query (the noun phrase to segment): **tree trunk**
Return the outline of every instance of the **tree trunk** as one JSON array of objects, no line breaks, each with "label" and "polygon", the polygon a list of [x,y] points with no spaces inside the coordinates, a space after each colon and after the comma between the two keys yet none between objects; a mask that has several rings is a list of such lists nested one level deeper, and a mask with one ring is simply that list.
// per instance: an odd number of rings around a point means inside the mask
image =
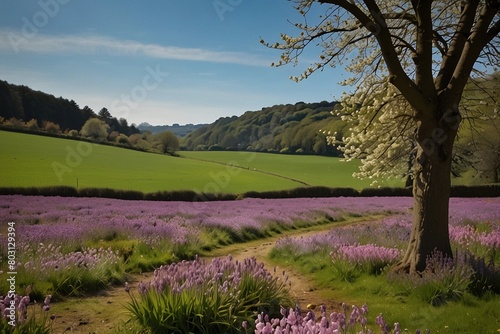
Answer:
[{"label": "tree trunk", "polygon": [[458,111],[455,115],[453,126],[447,120],[454,119],[448,115],[442,116],[438,122],[435,117],[420,120],[417,124],[416,141],[418,146],[415,161],[415,171],[413,183],[413,194],[414,200],[412,229],[407,250],[402,260],[396,265],[395,270],[412,273],[424,271],[427,258],[435,251],[439,251],[448,256],[452,256],[448,227],[449,202],[451,183],[451,168],[453,143],[455,139],[459,121],[456,121],[459,116]]}]

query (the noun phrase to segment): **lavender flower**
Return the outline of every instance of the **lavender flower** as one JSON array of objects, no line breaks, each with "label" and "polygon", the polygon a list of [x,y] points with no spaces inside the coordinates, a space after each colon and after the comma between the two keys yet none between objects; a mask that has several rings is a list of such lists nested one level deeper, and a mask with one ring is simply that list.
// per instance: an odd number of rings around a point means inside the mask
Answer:
[{"label": "lavender flower", "polygon": [[[320,334],[360,333],[373,333],[373,331],[366,327],[366,322],[365,317],[368,311],[366,304],[359,308],[353,304],[350,316],[346,318],[345,312],[347,312],[347,305],[343,304],[344,313],[332,312],[329,317],[326,314],[326,309],[324,305],[320,306],[321,319],[318,323],[312,310],[304,317],[301,316],[300,308],[296,307],[295,309],[291,308],[288,312],[281,310],[282,319],[268,319],[263,313],[259,314],[256,320],[256,325],[255,334],[292,334],[297,333]],[[390,333],[390,328],[386,323],[381,314],[376,317],[376,323],[379,328],[381,333]],[[399,323],[395,323],[394,334],[401,332]]]},{"label": "lavender flower", "polygon": [[50,309],[50,305],[51,297],[52,297],[51,295],[47,295],[45,299],[44,300],[42,308],[45,311],[49,311]]}]

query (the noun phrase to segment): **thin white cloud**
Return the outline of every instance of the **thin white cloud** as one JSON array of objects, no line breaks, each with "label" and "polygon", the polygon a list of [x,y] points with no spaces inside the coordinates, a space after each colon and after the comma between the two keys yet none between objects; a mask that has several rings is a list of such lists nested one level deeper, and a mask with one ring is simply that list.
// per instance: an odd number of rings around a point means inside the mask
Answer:
[{"label": "thin white cloud", "polygon": [[215,51],[198,48],[187,48],[172,46],[167,46],[156,44],[147,44],[131,40],[120,40],[102,36],[91,35],[87,36],[75,35],[59,35],[55,36],[39,34],[33,36],[25,37],[22,32],[10,30],[0,29],[0,51],[18,53],[68,54],[107,54],[115,56],[131,56],[140,55],[153,58],[192,61],[234,64],[253,66],[269,66],[270,62],[256,55],[242,52],[222,51]]}]

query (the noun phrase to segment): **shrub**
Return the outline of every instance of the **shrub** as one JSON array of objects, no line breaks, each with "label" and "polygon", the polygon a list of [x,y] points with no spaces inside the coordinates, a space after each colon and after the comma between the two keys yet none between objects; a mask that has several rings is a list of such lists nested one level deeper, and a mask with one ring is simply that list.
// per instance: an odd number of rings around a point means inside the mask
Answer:
[{"label": "shrub", "polygon": [[123,134],[119,134],[116,139],[116,142],[123,145],[130,146],[130,144],[127,136]]},{"label": "shrub", "polygon": [[44,130],[49,133],[53,133],[56,134],[61,132],[60,126],[59,125],[49,121],[44,121],[43,124],[43,130]]},{"label": "shrub", "polygon": [[9,119],[3,122],[3,123],[5,126],[17,129],[20,129],[24,127],[24,122],[21,121],[23,120],[20,120],[14,117],[13,117]]},{"label": "shrub", "polygon": [[495,294],[500,294],[500,268],[494,264],[493,260],[486,262],[484,258],[474,256],[474,255],[467,254],[465,257],[465,261],[469,264],[474,272],[472,276],[472,280],[468,288],[469,292],[476,296],[481,297],[487,293],[491,292]]},{"label": "shrub", "polygon": [[39,131],[39,129],[37,121],[38,120],[32,119],[31,120],[25,123],[25,126],[28,130],[33,131]]},{"label": "shrub", "polygon": [[500,197],[500,184],[492,184],[490,185],[486,185],[468,186],[460,185],[452,186],[451,191],[451,197]]},{"label": "shrub", "polygon": [[84,137],[86,137],[97,140],[104,140],[108,137],[109,125],[105,122],[97,118],[89,118],[80,130],[80,134]]},{"label": "shrub", "polygon": [[244,193],[242,197],[251,198],[306,198],[329,197],[355,197],[359,196],[359,192],[352,188],[332,188],[320,186],[312,186],[310,187],[300,187],[287,190],[266,191],[262,192],[251,191]]},{"label": "shrub", "polygon": [[310,187],[296,188],[289,191],[288,195],[293,198],[308,197],[342,197],[340,196],[347,197],[353,197],[358,196],[358,191],[352,188],[333,188],[317,186],[313,186],[315,187]]},{"label": "shrub", "polygon": [[140,200],[144,199],[144,195],[141,191],[125,190],[118,190],[107,188],[83,188],[78,190],[78,196],[85,197],[95,197],[110,198],[132,200]]},{"label": "shrub", "polygon": [[384,187],[380,188],[365,188],[360,191],[360,196],[367,197],[380,196],[380,197],[384,196],[391,197],[411,197],[412,195],[412,189],[410,188],[390,187]]},{"label": "shrub", "polygon": [[190,202],[195,200],[198,196],[197,192],[190,190],[175,190],[173,191],[162,191],[151,193],[145,194],[145,200],[170,201],[186,201]]},{"label": "shrub", "polygon": [[68,131],[67,135],[70,137],[75,138],[79,137],[79,134],[77,130],[73,129],[69,131]]}]

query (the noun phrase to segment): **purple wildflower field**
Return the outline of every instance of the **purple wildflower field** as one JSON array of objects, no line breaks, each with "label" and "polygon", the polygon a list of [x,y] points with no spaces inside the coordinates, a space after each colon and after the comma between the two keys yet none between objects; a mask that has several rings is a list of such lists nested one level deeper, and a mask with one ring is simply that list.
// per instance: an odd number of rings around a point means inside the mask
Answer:
[{"label": "purple wildflower field", "polygon": [[[412,219],[411,212],[401,207],[392,215],[374,223],[357,225],[354,232],[353,227],[333,229],[327,233],[306,237],[294,238],[284,237],[276,242],[276,249],[296,255],[313,253],[328,249],[334,263],[340,260],[347,262],[353,265],[380,264],[378,265],[394,263],[401,257],[409,239]],[[500,246],[500,199],[496,198],[481,199],[477,198],[451,198],[450,203],[450,238],[453,247],[473,251],[476,255],[490,259],[497,259]],[[392,199],[385,199],[389,202]]]},{"label": "purple wildflower field", "polygon": [[[312,224],[329,219],[339,219],[348,214],[364,215],[389,211],[394,212],[406,212],[412,201],[407,198],[395,198],[390,201],[382,198],[366,200],[348,198],[316,199],[278,199],[274,200],[246,199],[235,201],[201,202],[174,202],[130,201],[101,198],[82,198],[27,196],[0,196],[0,219],[2,223],[0,231],[0,255],[6,256],[7,236],[5,226],[10,222],[15,222],[17,258],[17,269],[23,269],[23,282],[28,285],[33,276],[49,281],[70,282],[69,276],[76,281],[83,272],[92,274],[92,280],[107,285],[116,278],[123,279],[123,264],[129,265],[132,270],[139,271],[148,270],[186,254],[194,255],[189,249],[212,241],[212,230],[227,230],[236,235],[243,234],[247,228],[257,232],[268,229],[274,224],[286,228],[294,226]],[[58,284],[53,289],[69,291]],[[126,262],[132,254],[135,259]],[[89,288],[95,285],[88,283]]]},{"label": "purple wildflower field", "polygon": [[130,201],[100,198],[78,198],[19,196],[0,196],[0,222],[16,222],[16,228],[22,242],[30,244],[46,243],[67,244],[77,243],[84,238],[100,238],[114,232],[133,238],[146,239],[162,237],[183,242],[188,237],[199,232],[199,227],[225,227],[238,231],[244,228],[253,228],[260,229],[269,223],[291,224],[295,221],[312,221],[324,216],[339,217],[346,213],[367,214],[385,211],[398,212],[407,212],[412,203],[410,198],[363,198],[273,199],[247,199],[236,201],[204,202],[170,202]]},{"label": "purple wildflower field", "polygon": [[[245,199],[234,201],[196,202],[175,202],[133,201],[99,198],[80,198],[25,196],[0,196],[0,255],[5,256],[6,230],[7,223],[14,222],[16,231],[16,248],[18,252],[18,267],[33,277],[46,273],[48,282],[56,278],[65,282],[71,278],[80,279],[83,270],[95,271],[95,282],[107,284],[108,276],[119,277],[124,259],[122,253],[99,247],[88,247],[88,240],[137,240],[152,247],[161,243],[187,244],[198,241],[204,231],[215,229],[230,230],[237,234],[247,229],[263,230],[274,224],[290,228],[314,224],[326,220],[340,220],[347,216],[367,217],[366,221],[325,232],[311,237],[297,238],[284,237],[277,242],[275,249],[282,247],[292,248],[296,253],[308,253],[327,250],[332,260],[351,264],[370,265],[375,272],[387,264],[398,260],[408,241],[412,221],[411,210],[414,199],[405,197],[308,198],[292,199]],[[498,265],[500,238],[500,198],[451,198],[450,203],[450,237],[454,246],[473,250],[476,255],[493,260]],[[303,318],[292,320],[299,315],[293,309],[283,311],[281,319],[258,318],[256,322],[257,333],[288,333],[295,326],[304,330],[314,325],[312,332],[326,332],[326,327],[333,333],[347,321],[364,329],[364,312],[362,307],[348,319],[346,314],[332,314],[327,317],[322,309],[322,322],[316,322],[312,312]],[[188,266],[188,261],[157,268],[153,281],[139,285],[139,290],[143,293],[151,288],[161,291],[163,286],[173,284],[168,281],[172,269]],[[192,283],[187,277],[180,277],[183,285],[202,283],[198,276]],[[253,262],[247,264],[257,272],[264,269]],[[383,214],[383,218],[372,218],[377,214]],[[59,287],[60,291],[64,295],[64,287]],[[209,272],[209,277],[216,276]]]},{"label": "purple wildflower field", "polygon": [[[298,221],[309,222],[326,217],[338,218],[346,214],[366,215],[390,211],[392,215],[384,220],[384,224],[373,225],[365,225],[363,229],[357,229],[355,234],[345,230],[343,235],[326,234],[309,245],[326,243],[347,244],[363,243],[364,236],[377,234],[377,246],[390,248],[399,247],[407,240],[411,221],[412,199],[403,197],[343,198],[258,199],[245,199],[237,201],[199,202],[191,203],[183,202],[130,201],[100,198],[74,198],[27,196],[0,196],[0,219],[1,223],[16,222],[17,239],[18,246],[27,247],[42,243],[54,247],[70,245],[80,245],[81,241],[88,238],[96,240],[114,234],[150,242],[167,239],[174,242],[182,243],[199,234],[202,228],[218,227],[231,229],[237,232],[245,228],[264,229],[267,224],[274,223],[290,225]],[[500,198],[451,198],[450,203],[450,235],[453,241],[464,245],[473,241],[481,243],[490,248],[499,248]],[[474,226],[476,222],[489,223],[489,231],[477,231]],[[1,245],[5,245],[5,233],[0,234]],[[306,249],[308,242],[303,242]]]}]

